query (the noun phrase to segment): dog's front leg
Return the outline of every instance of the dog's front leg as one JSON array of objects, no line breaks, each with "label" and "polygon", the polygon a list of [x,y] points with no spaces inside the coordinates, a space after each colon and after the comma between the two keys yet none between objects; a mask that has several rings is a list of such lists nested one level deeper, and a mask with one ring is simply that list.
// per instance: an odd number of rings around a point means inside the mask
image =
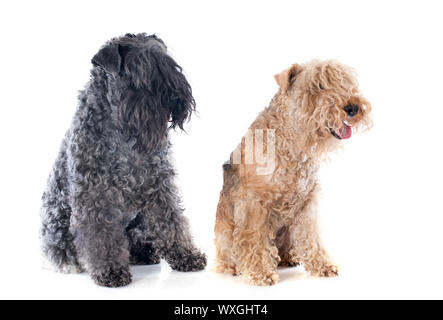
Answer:
[{"label": "dog's front leg", "polygon": [[102,188],[105,185],[98,186],[91,183],[87,190],[77,185],[77,192],[74,198],[74,208],[71,223],[71,228],[75,238],[74,242],[82,264],[91,275],[96,284],[109,287],[118,287],[126,285],[131,282],[131,275],[129,271],[129,260],[128,241],[124,234],[124,229],[122,211],[118,201],[121,197],[110,190],[106,190]]},{"label": "dog's front leg", "polygon": [[152,239],[152,245],[157,253],[166,260],[172,269],[183,272],[203,270],[207,264],[206,255],[200,252],[193,243],[189,225],[187,220],[180,205],[180,199],[177,194],[177,190],[171,179],[165,179],[161,187],[155,194],[151,194],[143,212],[144,221],[148,238]]},{"label": "dog's front leg", "polygon": [[243,277],[252,284],[257,285],[272,285],[278,282],[279,279],[277,271],[277,267],[280,260],[278,254],[278,250],[274,243],[275,235],[275,228],[273,219],[269,214],[257,200],[242,200],[235,206],[234,213],[235,228],[233,235],[233,252],[237,267],[240,271]]},{"label": "dog's front leg", "polygon": [[296,265],[302,263],[305,269],[314,276],[332,277],[337,276],[339,270],[336,264],[333,263],[328,253],[322,245],[318,230],[317,219],[317,213],[316,190],[311,193],[311,198],[306,202],[302,211],[297,214],[289,228],[291,244],[288,251],[283,254],[285,262],[290,265]]}]

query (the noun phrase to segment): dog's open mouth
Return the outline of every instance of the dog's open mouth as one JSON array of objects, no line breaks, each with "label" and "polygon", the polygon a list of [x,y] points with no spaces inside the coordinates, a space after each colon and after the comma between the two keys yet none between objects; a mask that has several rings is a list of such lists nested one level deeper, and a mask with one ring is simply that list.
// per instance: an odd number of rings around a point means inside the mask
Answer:
[{"label": "dog's open mouth", "polygon": [[330,132],[335,138],[340,139],[348,139],[351,137],[352,133],[352,127],[345,123],[343,123],[343,126],[339,129],[336,131],[331,128],[329,128]]}]

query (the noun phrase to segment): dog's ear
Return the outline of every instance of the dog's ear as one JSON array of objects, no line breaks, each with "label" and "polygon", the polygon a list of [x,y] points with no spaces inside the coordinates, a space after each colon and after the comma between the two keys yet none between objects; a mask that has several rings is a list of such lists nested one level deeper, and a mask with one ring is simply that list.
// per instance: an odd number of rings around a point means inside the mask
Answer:
[{"label": "dog's ear", "polygon": [[286,92],[292,84],[295,79],[295,77],[301,72],[301,68],[298,64],[294,64],[288,69],[286,69],[280,73],[275,75],[274,77],[277,83],[283,92]]},{"label": "dog's ear", "polygon": [[184,122],[190,119],[191,115],[195,110],[195,101],[192,94],[192,90],[190,85],[182,71],[182,69],[172,58],[168,57],[171,61],[167,64],[170,66],[170,70],[166,72],[165,68],[161,69],[163,70],[168,89],[168,94],[163,97],[163,103],[168,108],[170,115],[170,126],[173,128],[178,127],[183,130],[183,126]]},{"label": "dog's ear", "polygon": [[109,73],[115,75],[119,73],[121,66],[122,60],[119,51],[119,44],[109,44],[100,49],[100,50],[92,59],[92,64],[96,66],[100,66],[105,69]]}]

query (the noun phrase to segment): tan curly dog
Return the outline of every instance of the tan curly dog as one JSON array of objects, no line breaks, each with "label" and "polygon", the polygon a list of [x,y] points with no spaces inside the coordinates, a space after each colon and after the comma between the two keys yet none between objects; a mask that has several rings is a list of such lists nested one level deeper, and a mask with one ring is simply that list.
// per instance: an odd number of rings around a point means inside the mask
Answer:
[{"label": "tan curly dog", "polygon": [[334,61],[314,61],[301,65],[295,64],[275,77],[279,90],[269,105],[252,124],[236,150],[231,154],[230,161],[223,165],[224,183],[217,210],[215,230],[217,252],[216,271],[234,274],[240,274],[253,285],[270,285],[278,282],[277,266],[282,265],[294,266],[301,263],[307,271],[316,276],[337,276],[338,269],[322,245],[318,234],[316,204],[319,187],[317,177],[318,167],[329,152],[338,148],[342,139],[349,139],[353,130],[368,129],[371,125],[370,117],[371,105],[360,93],[353,69]]}]

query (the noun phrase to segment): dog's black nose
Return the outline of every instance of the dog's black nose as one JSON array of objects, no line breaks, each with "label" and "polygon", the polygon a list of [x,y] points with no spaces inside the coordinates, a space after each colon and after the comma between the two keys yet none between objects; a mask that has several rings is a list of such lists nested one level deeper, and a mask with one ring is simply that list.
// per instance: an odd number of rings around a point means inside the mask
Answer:
[{"label": "dog's black nose", "polygon": [[354,104],[351,104],[344,107],[344,111],[348,114],[349,117],[353,117],[354,116],[358,113],[359,109],[359,107],[358,106]]}]

